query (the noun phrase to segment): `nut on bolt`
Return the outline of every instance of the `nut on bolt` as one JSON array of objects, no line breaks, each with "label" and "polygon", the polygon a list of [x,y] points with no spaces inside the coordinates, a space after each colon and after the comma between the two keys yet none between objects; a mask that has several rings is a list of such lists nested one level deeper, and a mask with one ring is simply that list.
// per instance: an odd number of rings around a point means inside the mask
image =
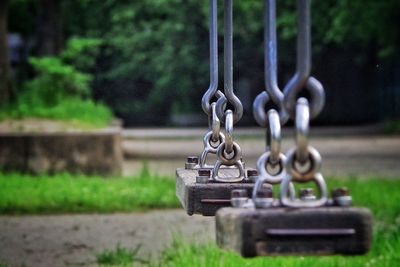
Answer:
[{"label": "nut on bolt", "polygon": [[300,199],[306,201],[315,200],[316,198],[316,196],[314,194],[314,190],[311,188],[304,188],[300,189]]},{"label": "nut on bolt", "polygon": [[268,187],[265,183],[261,189],[257,191],[255,202],[256,203],[254,203],[257,208],[267,208],[272,206],[274,202],[273,195],[273,190],[271,185],[268,185]]},{"label": "nut on bolt", "polygon": [[340,187],[342,188],[335,188],[332,192],[332,196],[334,204],[340,206],[351,206],[352,204],[352,198],[350,195],[349,189],[345,187]]},{"label": "nut on bolt", "polygon": [[211,170],[209,169],[198,169],[198,175],[196,177],[196,183],[207,183],[211,176]]},{"label": "nut on bolt", "polygon": [[234,207],[242,207],[247,203],[248,197],[248,193],[246,189],[235,189],[231,191],[231,205]]},{"label": "nut on bolt", "polygon": [[194,169],[197,164],[198,166],[199,160],[200,159],[196,156],[188,156],[185,163],[185,169]]},{"label": "nut on bolt", "polygon": [[258,171],[254,169],[248,169],[247,172],[247,178],[253,182],[255,182],[258,177]]}]

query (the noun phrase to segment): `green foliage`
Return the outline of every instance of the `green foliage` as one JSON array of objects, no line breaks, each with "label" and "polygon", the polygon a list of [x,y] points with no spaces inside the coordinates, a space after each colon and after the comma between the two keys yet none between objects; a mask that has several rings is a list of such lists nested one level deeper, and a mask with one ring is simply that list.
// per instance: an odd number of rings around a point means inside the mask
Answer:
[{"label": "green foliage", "polygon": [[0,119],[13,118],[24,118],[29,117],[44,118],[82,123],[82,126],[104,127],[109,123],[112,117],[111,111],[104,105],[100,103],[96,103],[88,97],[91,95],[91,82],[93,79],[93,75],[83,72],[90,70],[94,65],[101,41],[96,39],[87,39],[71,38],[68,42],[64,51],[58,56],[51,56],[39,58],[30,58],[29,62],[37,75],[34,79],[27,81],[24,85],[24,90],[19,94],[16,104],[3,108],[0,113]]},{"label": "green foliage", "polygon": [[[171,112],[178,113],[200,111],[198,102],[208,85],[208,1],[188,0],[169,0],[129,1],[109,0],[105,1],[87,0],[75,0],[62,2],[64,24],[66,36],[83,36],[94,39],[85,43],[70,43],[66,49],[70,51],[78,51],[85,45],[96,47],[87,59],[81,56],[71,60],[62,59],[63,63],[70,64],[82,72],[87,62],[90,66],[97,54],[96,68],[89,71],[95,75],[94,87],[97,93],[106,99],[118,114],[129,114],[137,118],[145,118],[150,113],[158,119],[168,117]],[[318,56],[331,51],[338,47],[350,51],[354,59],[373,58],[377,55],[388,60],[397,60],[394,56],[399,54],[400,32],[397,23],[400,0],[325,0],[312,2],[312,31],[314,54],[314,62],[318,62]],[[250,80],[250,87],[253,92],[263,86],[263,1],[234,1],[234,38],[235,56],[234,61],[235,79]],[[296,28],[296,0],[282,0],[277,3],[280,72],[286,74],[293,69],[295,57],[294,53]],[[38,10],[37,1],[27,0],[11,0],[10,21],[12,28],[27,35],[34,27],[34,21],[29,15],[29,10]],[[220,57],[222,58],[223,1],[219,1],[219,29]]]},{"label": "green foliage", "polygon": [[176,208],[180,206],[175,194],[175,179],[153,176],[119,177],[104,178],[96,176],[89,177],[80,175],[74,176],[67,174],[60,174],[53,176],[49,176],[45,175],[37,176],[26,175],[14,173],[8,174],[0,173],[0,214],[48,214],[71,213],[100,213],[121,212],[140,211],[152,209],[167,208]]},{"label": "green foliage", "polygon": [[95,38],[70,38],[66,45],[66,49],[61,53],[60,57],[66,62],[73,65],[79,70],[83,71],[88,70],[94,66],[96,58],[99,53],[100,47],[102,44],[102,40]]},{"label": "green foliage", "polygon": [[64,51],[59,56],[36,58],[30,58],[29,62],[37,74],[36,78],[30,81],[25,84],[25,93],[30,98],[36,98],[35,101],[42,101],[45,106],[54,106],[67,97],[86,97],[90,95],[90,83],[93,79],[92,75],[81,72],[89,69],[94,65],[97,52],[101,41],[94,39],[83,39],[71,38],[68,42]]},{"label": "green foliage", "polygon": [[92,79],[91,75],[79,72],[76,68],[70,65],[63,63],[61,59],[56,57],[45,57],[41,58],[31,58],[29,62],[37,73],[38,76],[25,84],[25,97],[34,98],[38,103],[43,101],[43,105],[49,106],[56,105],[66,97],[84,97],[89,95],[90,91],[90,82]]},{"label": "green foliage", "polygon": [[125,248],[122,247],[118,244],[115,250],[107,250],[100,253],[96,255],[97,263],[100,266],[118,266],[122,267],[131,266],[135,260],[140,247],[137,247],[137,248],[133,250]]}]

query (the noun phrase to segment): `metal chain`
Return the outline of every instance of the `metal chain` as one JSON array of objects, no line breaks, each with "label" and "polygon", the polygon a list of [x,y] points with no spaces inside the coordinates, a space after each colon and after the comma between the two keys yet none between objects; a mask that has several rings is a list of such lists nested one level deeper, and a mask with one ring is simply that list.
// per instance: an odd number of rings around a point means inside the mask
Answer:
[{"label": "metal chain", "polygon": [[296,72],[284,88],[284,106],[290,117],[294,120],[295,116],[296,103],[298,94],[302,91],[304,87],[309,91],[311,98],[310,114],[311,118],[315,118],[320,112],[324,106],[325,96],[324,89],[321,83],[313,77],[310,77],[311,65],[311,28],[310,24],[311,20],[310,11],[310,4],[311,0],[297,0],[298,22],[297,49]]},{"label": "metal chain", "polygon": [[[282,181],[280,191],[280,201],[283,206],[298,208],[303,207],[317,207],[325,205],[328,200],[328,195],[326,183],[320,171],[322,159],[318,151],[309,145],[308,141],[309,127],[310,119],[316,117],[320,112],[324,106],[325,96],[324,89],[321,83],[310,75],[311,69],[311,25],[310,6],[311,0],[297,0],[298,22],[297,51],[296,72],[284,88],[284,106],[291,118],[295,119],[296,137],[296,146],[287,152],[285,167],[287,175]],[[318,200],[314,195],[312,198],[289,199],[288,194],[292,181],[301,183],[314,182],[319,192],[319,196]],[[302,90],[307,89],[311,97],[311,106],[306,98],[298,98],[298,95]]]},{"label": "metal chain", "polygon": [[217,114],[220,120],[225,123],[225,109],[228,101],[233,108],[233,124],[237,123],[241,118],[243,114],[243,107],[241,102],[238,97],[234,94],[233,87],[233,9],[232,0],[225,0],[224,3],[224,91],[227,101],[221,98],[217,102]]},{"label": "metal chain", "polygon": [[202,99],[202,107],[204,111],[208,116],[209,132],[207,132],[203,139],[203,150],[200,157],[199,163],[199,167],[203,168],[207,167],[212,168],[212,166],[206,166],[207,156],[209,154],[216,154],[219,146],[224,142],[225,136],[220,131],[220,121],[216,113],[216,102],[211,103],[213,97],[220,99],[224,103],[226,103],[226,99],[223,93],[218,88],[218,37],[217,0],[210,0],[210,24],[209,28],[210,50],[210,84]]},{"label": "metal chain", "polygon": [[[322,161],[319,152],[308,145],[309,122],[311,117],[315,117],[322,109],[324,102],[324,91],[322,86],[314,77],[309,77],[311,68],[310,25],[310,0],[298,0],[298,28],[296,73],[289,82],[282,93],[277,84],[277,49],[276,26],[276,0],[265,0],[265,84],[266,90],[256,97],[253,106],[254,117],[260,125],[267,128],[267,141],[266,152],[261,155],[257,162],[258,177],[253,192],[252,200],[257,208],[275,205],[271,197],[269,201],[256,197],[264,183],[280,184],[280,204],[291,207],[315,207],[323,205],[327,202],[327,188],[323,177],[319,171]],[[295,118],[296,130],[296,147],[290,150],[285,157],[280,151],[281,129],[280,121],[285,123],[289,117]],[[292,182],[308,182],[314,180],[320,192],[320,198],[306,201],[295,198],[295,189]],[[304,86],[309,90],[313,104],[310,109],[307,99],[303,98],[296,99],[298,94]],[[268,101],[273,101],[281,110],[279,116],[276,110],[272,109],[265,113],[265,106]]]},{"label": "metal chain", "polygon": [[[212,173],[212,180],[219,182],[228,182],[230,183],[235,182],[239,182],[245,179],[245,175],[244,166],[242,160],[242,154],[240,146],[233,140],[233,123],[234,125],[233,113],[231,110],[227,110],[225,115],[226,119],[225,127],[226,137],[223,143],[218,147],[217,152],[217,156],[218,160],[214,166]],[[238,177],[223,177],[219,176],[219,171],[222,165],[227,166],[235,166],[239,172]]]},{"label": "metal chain", "polygon": [[[309,133],[310,110],[308,102],[304,97],[297,100],[296,113],[296,147],[295,147],[288,151],[285,166],[287,176],[282,180],[280,191],[280,200],[282,205],[295,208],[306,207],[316,207],[325,205],[328,200],[327,186],[323,177],[320,171],[322,159],[318,151],[312,147],[308,145],[308,131]],[[290,199],[288,196],[289,188],[292,181],[302,183],[314,181],[320,193],[319,199],[306,200],[298,199]],[[300,162],[302,156],[304,161],[305,162]]]}]

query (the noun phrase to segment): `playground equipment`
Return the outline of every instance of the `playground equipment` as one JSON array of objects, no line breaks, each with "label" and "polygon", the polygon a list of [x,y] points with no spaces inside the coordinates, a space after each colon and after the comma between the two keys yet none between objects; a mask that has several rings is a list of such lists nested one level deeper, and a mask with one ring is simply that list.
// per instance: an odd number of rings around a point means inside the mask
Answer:
[{"label": "playground equipment", "polygon": [[[189,157],[184,169],[177,169],[177,194],[188,214],[216,215],[217,244],[222,248],[236,251],[245,257],[294,254],[298,255],[363,254],[369,250],[372,237],[372,215],[368,209],[352,207],[352,198],[347,188],[335,188],[330,197],[321,169],[322,159],[318,151],[309,144],[309,121],[319,115],[324,105],[325,97],[323,85],[311,75],[311,57],[310,0],[297,0],[298,26],[296,72],[281,92],[277,83],[277,63],[276,4],[275,0],[265,0],[265,90],[256,97],[253,107],[254,118],[260,126],[266,128],[266,151],[258,158],[256,170],[244,167],[240,147],[233,139],[233,126],[241,118],[243,111],[240,101],[233,93],[232,60],[232,0],[224,0],[224,94],[218,90],[217,43],[216,0],[210,0],[211,21],[210,26],[210,86],[203,98],[202,106],[209,119],[209,131],[204,138],[204,149],[200,157]],[[295,123],[295,139],[296,145],[285,154],[281,152],[281,127],[291,118]],[[208,165],[206,159],[208,154],[217,154],[217,161],[212,165]],[[266,111],[266,106],[270,101],[278,108]],[[225,124],[225,134],[220,133],[220,122]],[[279,190],[279,195],[274,194],[274,188]],[[308,99],[301,96],[308,95]]]}]

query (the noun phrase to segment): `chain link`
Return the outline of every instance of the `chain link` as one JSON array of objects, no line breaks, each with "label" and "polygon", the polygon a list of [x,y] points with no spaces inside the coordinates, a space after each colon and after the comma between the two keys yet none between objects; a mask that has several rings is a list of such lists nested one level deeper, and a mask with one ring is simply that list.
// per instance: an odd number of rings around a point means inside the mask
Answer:
[{"label": "chain link", "polygon": [[[220,182],[239,182],[245,179],[245,173],[243,164],[242,159],[242,154],[240,146],[233,140],[233,113],[231,110],[227,110],[226,113],[225,134],[226,136],[223,143],[218,147],[217,152],[217,157],[218,159],[213,169],[212,174],[212,180]],[[239,173],[237,177],[223,177],[219,176],[219,171],[222,165],[227,166],[235,166]]]},{"label": "chain link", "polygon": [[224,143],[225,137],[220,130],[220,121],[216,113],[216,102],[211,102],[214,97],[221,100],[222,102],[226,103],[226,99],[223,93],[218,88],[218,33],[217,4],[217,0],[209,0],[210,8],[209,12],[210,16],[209,34],[210,56],[209,54],[210,70],[210,83],[209,87],[202,98],[202,106],[203,110],[208,116],[208,122],[209,130],[205,135],[203,139],[203,150],[201,154],[198,167],[203,168],[213,168],[213,166],[208,166],[206,163],[208,154],[216,154],[219,146]]},{"label": "chain link", "polygon": [[[280,200],[282,205],[295,208],[306,207],[316,207],[324,205],[327,203],[328,197],[327,187],[324,179],[320,171],[322,159],[318,151],[308,144],[308,137],[310,114],[310,110],[308,102],[305,98],[299,98],[296,107],[296,147],[289,150],[286,157],[285,168],[288,175],[282,180],[280,191]],[[287,197],[292,181],[301,183],[314,182],[319,192],[319,199],[311,200],[291,199]]]}]

